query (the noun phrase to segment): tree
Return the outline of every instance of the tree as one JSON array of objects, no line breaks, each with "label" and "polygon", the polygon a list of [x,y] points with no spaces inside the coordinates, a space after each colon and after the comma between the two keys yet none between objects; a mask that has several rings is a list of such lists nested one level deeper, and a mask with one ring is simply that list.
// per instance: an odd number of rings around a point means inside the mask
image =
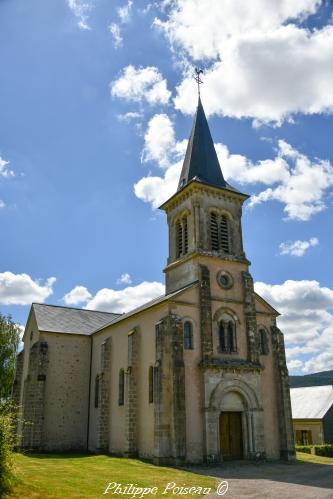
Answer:
[{"label": "tree", "polygon": [[15,371],[16,356],[20,339],[20,328],[15,324],[10,315],[6,316],[0,313],[0,401],[10,398]]}]

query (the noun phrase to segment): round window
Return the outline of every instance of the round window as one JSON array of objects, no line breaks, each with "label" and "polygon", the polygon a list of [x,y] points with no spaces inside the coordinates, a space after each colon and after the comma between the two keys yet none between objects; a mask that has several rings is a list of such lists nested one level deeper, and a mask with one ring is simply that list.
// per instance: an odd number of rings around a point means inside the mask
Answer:
[{"label": "round window", "polygon": [[217,280],[219,285],[224,289],[229,289],[231,288],[233,284],[233,280],[231,275],[228,272],[224,271],[220,271],[217,275]]}]

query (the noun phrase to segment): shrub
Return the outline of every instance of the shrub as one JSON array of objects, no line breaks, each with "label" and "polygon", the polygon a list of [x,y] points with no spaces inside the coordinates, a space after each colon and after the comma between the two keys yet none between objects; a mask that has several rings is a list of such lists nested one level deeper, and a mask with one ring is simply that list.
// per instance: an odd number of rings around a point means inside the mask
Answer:
[{"label": "shrub", "polygon": [[303,446],[297,445],[299,446],[295,446],[295,450],[298,452],[301,452],[311,454],[311,450],[312,446],[308,445]]},{"label": "shrub", "polygon": [[10,402],[0,402],[0,497],[2,497],[5,492],[9,492],[13,487],[15,479],[13,471],[13,464],[12,453],[14,446],[14,414],[12,406]]},{"label": "shrub", "polygon": [[328,457],[333,457],[333,445],[331,444],[327,444],[325,445],[316,445],[314,446],[315,452],[316,455]]}]

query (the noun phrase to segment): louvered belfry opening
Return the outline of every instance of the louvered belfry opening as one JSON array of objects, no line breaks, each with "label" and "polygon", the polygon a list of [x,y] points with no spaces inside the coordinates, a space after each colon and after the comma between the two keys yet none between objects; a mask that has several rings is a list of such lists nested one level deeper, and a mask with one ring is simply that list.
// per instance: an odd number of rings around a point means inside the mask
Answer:
[{"label": "louvered belfry opening", "polygon": [[226,253],[230,253],[230,236],[229,223],[228,219],[226,215],[221,215],[215,212],[211,212],[210,217],[210,229],[211,249],[214,251],[218,251],[222,250]]},{"label": "louvered belfry opening", "polygon": [[176,257],[178,258],[188,253],[188,223],[187,216],[185,216],[176,222]]}]

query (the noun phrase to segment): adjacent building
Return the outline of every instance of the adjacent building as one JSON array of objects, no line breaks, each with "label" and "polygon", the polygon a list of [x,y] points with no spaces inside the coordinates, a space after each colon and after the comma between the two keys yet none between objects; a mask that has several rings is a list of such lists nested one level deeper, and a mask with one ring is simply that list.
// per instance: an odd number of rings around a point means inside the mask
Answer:
[{"label": "adjacent building", "polygon": [[314,386],[298,388],[293,388],[290,390],[291,396],[292,412],[294,435],[296,445],[329,444],[333,444],[333,385],[328,385],[324,386]]}]

